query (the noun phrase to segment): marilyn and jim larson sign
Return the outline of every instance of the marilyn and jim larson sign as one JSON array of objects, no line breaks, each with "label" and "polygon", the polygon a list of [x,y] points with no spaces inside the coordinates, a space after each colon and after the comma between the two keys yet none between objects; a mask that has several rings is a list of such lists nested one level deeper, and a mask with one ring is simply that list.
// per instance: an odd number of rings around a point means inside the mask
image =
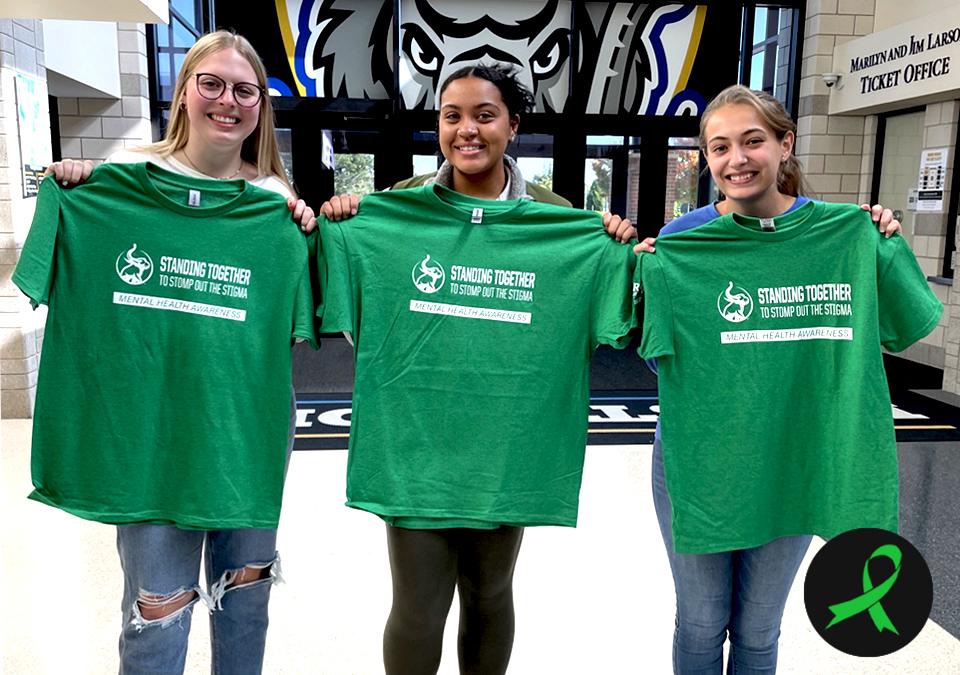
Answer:
[{"label": "marilyn and jim larson sign", "polygon": [[953,92],[960,92],[960,7],[932,14],[840,45],[834,51],[834,69],[841,77],[831,94],[830,113],[856,112],[860,113],[875,112],[946,98]]}]

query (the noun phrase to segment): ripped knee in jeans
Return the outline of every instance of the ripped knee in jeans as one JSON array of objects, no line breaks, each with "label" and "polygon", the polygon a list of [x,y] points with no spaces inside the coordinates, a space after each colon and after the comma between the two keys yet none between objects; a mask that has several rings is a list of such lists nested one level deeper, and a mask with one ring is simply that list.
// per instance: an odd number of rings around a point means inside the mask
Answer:
[{"label": "ripped knee in jeans", "polygon": [[133,617],[132,622],[136,627],[138,631],[142,631],[146,626],[155,623],[165,627],[179,621],[185,613],[189,611],[199,597],[199,589],[187,588],[181,588],[169,594],[157,594],[141,589],[133,608]]},{"label": "ripped knee in jeans", "polygon": [[283,581],[280,565],[280,558],[278,554],[273,560],[261,563],[250,563],[242,568],[225,571],[219,580],[214,583],[210,589],[209,595],[204,594],[204,600],[212,610],[222,610],[222,599],[225,594],[231,591],[262,584],[275,584]]}]

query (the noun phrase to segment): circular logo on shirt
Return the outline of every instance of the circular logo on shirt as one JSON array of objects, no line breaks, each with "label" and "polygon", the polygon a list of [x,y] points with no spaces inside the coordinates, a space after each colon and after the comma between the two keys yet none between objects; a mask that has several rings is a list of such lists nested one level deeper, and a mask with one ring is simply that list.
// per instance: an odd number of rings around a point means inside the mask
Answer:
[{"label": "circular logo on shirt", "polygon": [[804,600],[808,616],[814,628],[825,641],[844,653],[863,657],[882,656],[898,650],[913,640],[926,623],[932,607],[933,587],[929,568],[918,550],[905,538],[886,530],[871,528],[860,528],[843,533],[828,541],[812,560],[804,581]]},{"label": "circular logo on shirt", "polygon": [[435,261],[431,260],[429,253],[426,257],[415,265],[412,271],[412,279],[416,288],[422,292],[431,294],[437,292],[443,285],[445,281],[445,273],[443,267]]},{"label": "circular logo on shirt", "polygon": [[723,318],[730,322],[737,323],[745,321],[752,313],[754,305],[753,299],[747,290],[741,287],[735,286],[731,280],[724,291],[719,294],[717,301],[717,308]]},{"label": "circular logo on shirt", "polygon": [[141,285],[147,282],[152,276],[154,269],[153,261],[146,252],[137,250],[137,245],[135,242],[130,249],[118,256],[116,263],[116,271],[121,280],[130,285]]}]

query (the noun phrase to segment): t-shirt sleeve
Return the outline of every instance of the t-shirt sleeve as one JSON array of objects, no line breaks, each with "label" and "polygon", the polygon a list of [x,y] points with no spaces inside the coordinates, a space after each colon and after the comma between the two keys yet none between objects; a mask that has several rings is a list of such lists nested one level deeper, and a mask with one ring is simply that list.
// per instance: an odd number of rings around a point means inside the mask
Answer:
[{"label": "t-shirt sleeve", "polygon": [[878,243],[878,305],[880,340],[883,347],[892,352],[899,352],[929,334],[937,325],[943,310],[943,306],[932,291],[910,248],[901,236],[895,236],[888,239],[881,237]]},{"label": "t-shirt sleeve", "polygon": [[633,281],[636,256],[632,250],[632,246],[618,243],[603,234],[606,239],[594,278],[594,293],[592,301],[592,333],[591,337],[593,346],[604,344],[620,349],[625,348],[630,340],[630,332],[636,325],[633,301]]},{"label": "t-shirt sleeve", "polygon": [[294,306],[292,337],[296,340],[308,341],[315,350],[319,348],[315,329],[316,317],[311,279],[313,272],[312,260],[308,257],[304,262],[304,267],[301,275]]},{"label": "t-shirt sleeve", "polygon": [[52,290],[55,272],[55,254],[60,217],[61,191],[55,180],[43,180],[37,198],[35,214],[18,263],[12,277],[13,281],[30,300],[32,305],[47,304]]},{"label": "t-shirt sleeve", "polygon": [[343,230],[338,222],[324,220],[320,226],[320,242],[316,260],[320,293],[316,312],[320,320],[320,330],[325,333],[346,332],[355,333],[355,322],[357,318],[355,308],[355,298],[349,256]]},{"label": "t-shirt sleeve", "polygon": [[642,313],[642,331],[638,354],[645,359],[651,359],[675,354],[674,320],[671,299],[660,259],[655,254],[641,253],[638,257],[636,277],[639,283],[638,298],[638,311]]}]

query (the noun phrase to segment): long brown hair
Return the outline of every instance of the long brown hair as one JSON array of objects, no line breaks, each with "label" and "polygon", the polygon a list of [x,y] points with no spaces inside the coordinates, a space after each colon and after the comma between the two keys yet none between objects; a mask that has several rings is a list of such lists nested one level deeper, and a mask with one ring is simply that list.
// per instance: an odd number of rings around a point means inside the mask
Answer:
[{"label": "long brown hair", "polygon": [[[256,75],[258,85],[266,92],[268,88],[266,70],[261,59],[247,39],[231,31],[219,30],[201,36],[187,53],[176,81],[168,125],[165,136],[161,141],[145,146],[142,150],[168,156],[186,146],[189,135],[189,120],[185,110],[180,105],[186,88],[198,64],[207,57],[224,49],[233,48],[248,61]],[[260,112],[257,127],[243,142],[241,149],[241,158],[255,165],[259,174],[274,176],[282,181],[294,192],[281,159],[276,139],[274,113],[269,95],[265,93],[260,102]]]},{"label": "long brown hair", "polygon": [[[766,125],[772,130],[778,140],[782,141],[787,132],[792,132],[796,143],[796,125],[779,100],[766,92],[752,90],[742,85],[733,85],[723,90],[709,103],[701,117],[699,141],[702,152],[707,155],[706,125],[711,115],[724,105],[743,104],[753,107]],[[802,168],[791,147],[790,155],[779,166],[777,178],[777,188],[781,193],[793,196],[813,194],[804,178]]]}]

